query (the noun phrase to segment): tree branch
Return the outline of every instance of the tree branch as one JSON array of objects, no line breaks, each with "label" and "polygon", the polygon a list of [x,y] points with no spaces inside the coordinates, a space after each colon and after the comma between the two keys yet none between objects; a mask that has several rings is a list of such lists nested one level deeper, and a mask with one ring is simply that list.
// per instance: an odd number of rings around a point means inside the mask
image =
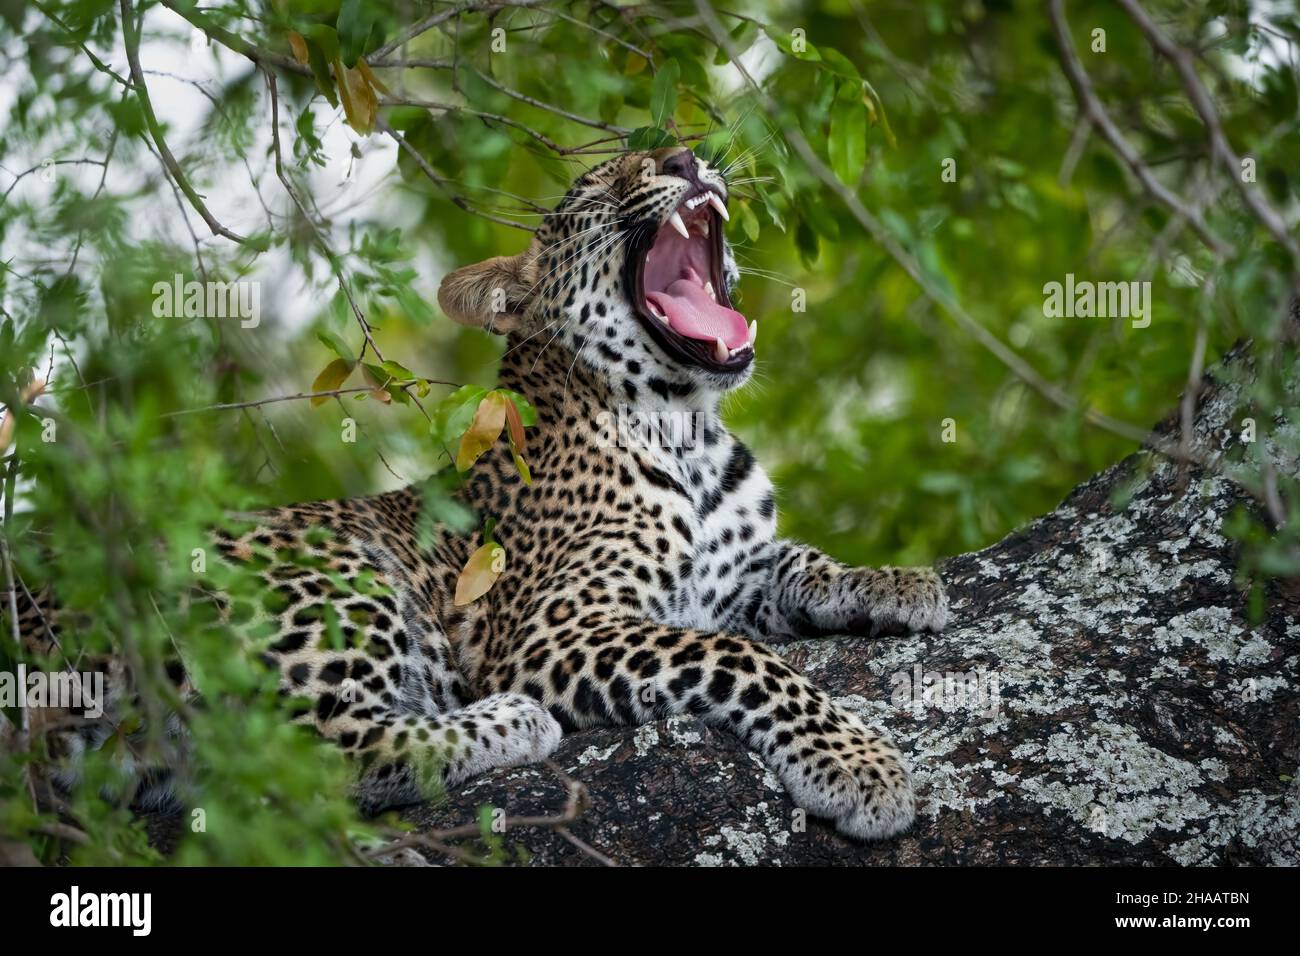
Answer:
[{"label": "tree branch", "polygon": [[622,136],[630,132],[627,128],[586,118],[532,97],[504,85],[481,71],[475,70],[476,74],[486,83],[504,94],[539,109],[548,111],[577,123]]},{"label": "tree branch", "polygon": [[181,8],[175,0],[160,0],[163,5],[202,31],[211,39],[265,68],[273,66],[279,69],[305,76],[313,76],[310,67],[299,63],[289,56],[264,49],[225,29],[215,23],[196,8]]},{"label": "tree branch", "polygon": [[1091,82],[1076,53],[1064,15],[1062,0],[1049,0],[1048,9],[1052,27],[1060,49],[1063,69],[1074,91],[1081,116],[1103,136],[1151,196],[1189,223],[1197,234],[1218,256],[1232,255],[1233,248],[1210,229],[1199,212],[1180,199],[1156,179],[1148,166],[1111,119],[1093,88]]},{"label": "tree branch", "polygon": [[1289,254],[1292,261],[1292,283],[1300,293],[1300,278],[1294,269],[1300,261],[1300,249],[1284,221],[1257,189],[1252,189],[1242,178],[1240,160],[1229,143],[1210,95],[1194,69],[1192,53],[1171,41],[1160,29],[1136,0],[1117,0],[1158,52],[1174,65],[1190,102],[1200,117],[1209,135],[1213,155],[1217,157],[1248,207],[1269,233]]}]

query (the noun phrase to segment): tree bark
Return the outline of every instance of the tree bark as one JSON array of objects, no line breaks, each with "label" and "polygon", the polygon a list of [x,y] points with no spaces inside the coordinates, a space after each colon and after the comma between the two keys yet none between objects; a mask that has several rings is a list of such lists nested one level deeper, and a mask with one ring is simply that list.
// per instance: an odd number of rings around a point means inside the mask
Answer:
[{"label": "tree bark", "polygon": [[[567,738],[553,759],[590,791],[591,807],[568,831],[618,863],[647,865],[872,864],[1300,864],[1300,792],[1295,781],[1300,756],[1300,580],[1272,580],[1252,617],[1248,588],[1236,579],[1238,547],[1225,534],[1225,520],[1238,507],[1263,515],[1232,480],[1175,464],[1143,450],[1077,487],[1057,509],[983,551],[946,560],[941,568],[953,601],[953,621],[943,635],[795,641],[778,648],[797,666],[872,723],[889,729],[910,759],[921,806],[914,827],[901,838],[866,845],[844,838],[822,821],[803,818],[777,781],[737,739],[683,716],[640,727],[585,731]],[[410,808],[405,816],[422,827],[446,828],[474,819],[485,804],[514,816],[554,814],[566,801],[565,783],[545,765],[495,771],[460,788],[444,805]],[[1241,422],[1231,421],[1246,361],[1238,348],[1207,379],[1195,418],[1195,441],[1213,452],[1240,442]],[[596,859],[552,828],[507,830],[502,843],[537,864],[598,864]],[[1298,474],[1295,457],[1271,443],[1263,450],[1281,474]],[[955,682],[927,692],[926,674],[961,675]],[[1177,439],[1180,419],[1173,413],[1156,432]]]}]

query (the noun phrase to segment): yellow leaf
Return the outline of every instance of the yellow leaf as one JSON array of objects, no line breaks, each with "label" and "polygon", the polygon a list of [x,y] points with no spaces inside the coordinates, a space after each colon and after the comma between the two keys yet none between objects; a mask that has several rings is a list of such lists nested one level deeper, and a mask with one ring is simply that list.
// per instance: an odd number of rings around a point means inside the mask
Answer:
[{"label": "yellow leaf", "polygon": [[304,37],[299,33],[295,31],[289,31],[288,38],[294,59],[301,65],[306,65],[309,61],[309,51]]},{"label": "yellow leaf", "polygon": [[365,109],[364,132],[370,132],[373,128],[378,108],[378,99],[374,90],[363,74],[354,71],[354,79],[362,90]]},{"label": "yellow leaf", "polygon": [[505,405],[511,403],[508,398],[495,392],[488,392],[478,406],[471,424],[462,437],[458,451],[456,465],[458,471],[467,471],[479,457],[495,443],[504,428],[506,417]]},{"label": "yellow leaf", "polygon": [[356,131],[362,131],[364,123],[364,109],[362,104],[358,102],[350,81],[349,72],[337,57],[333,62],[334,75],[347,121]]},{"label": "yellow leaf", "polygon": [[[372,130],[378,107],[378,99],[365,74],[356,69],[342,68],[339,77],[340,94],[346,97],[344,105],[350,123],[359,133],[368,133]],[[336,62],[336,70],[342,65]],[[350,103],[352,110],[347,109]]]},{"label": "yellow leaf", "polygon": [[362,74],[370,86],[379,90],[385,94],[391,93],[389,89],[372,71],[364,59],[358,59],[357,70]]},{"label": "yellow leaf", "polygon": [[871,125],[877,125],[879,120],[874,102],[868,93],[864,89],[862,97],[868,116],[868,120]]},{"label": "yellow leaf", "polygon": [[[338,390],[351,373],[355,364],[340,358],[332,361],[318,375],[312,385],[312,392],[326,392]],[[311,398],[310,402],[313,407],[323,404],[330,396],[322,395]]]},{"label": "yellow leaf", "polygon": [[454,602],[454,606],[462,606],[473,602],[488,592],[505,569],[506,556],[504,548],[499,543],[489,542],[478,548],[470,557],[457,580]]}]

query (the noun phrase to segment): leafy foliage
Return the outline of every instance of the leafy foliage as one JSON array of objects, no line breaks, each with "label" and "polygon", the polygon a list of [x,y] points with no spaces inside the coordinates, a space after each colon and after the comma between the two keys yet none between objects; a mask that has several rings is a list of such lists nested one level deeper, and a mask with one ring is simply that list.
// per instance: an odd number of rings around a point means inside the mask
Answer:
[{"label": "leafy foliage", "polygon": [[[1252,164],[1249,184],[1218,158],[1180,77],[1119,4],[1070,3],[1067,40],[1112,119],[1160,184],[1198,210],[1224,247],[1216,250],[1146,188],[1079,108],[1049,16],[1023,3],[801,2],[754,14],[693,3],[516,2],[403,7],[371,0],[297,2],[45,0],[0,6],[5,78],[0,347],[5,542],[17,580],[34,590],[50,586],[73,627],[54,666],[113,651],[137,666],[140,703],[121,739],[148,760],[168,753],[160,714],[178,709],[195,748],[184,797],[208,822],[180,840],[180,862],[322,862],[349,859],[383,824],[363,824],[343,796],[347,771],[336,755],[286,725],[273,681],[221,626],[196,627],[185,602],[196,583],[193,552],[231,509],[372,492],[431,472],[428,519],[468,531],[479,522],[450,499],[458,474],[504,432],[526,477],[527,397],[491,389],[500,340],[446,323],[430,306],[436,276],[450,266],[519,250],[530,227],[583,167],[616,150],[686,142],[727,170],[733,189],[730,235],[745,273],[739,307],[762,324],[757,382],[726,405],[729,419],[778,481],[784,530],[853,563],[920,563],[987,544],[1054,504],[1076,483],[1134,448],[1137,433],[1172,408],[1203,340],[1208,361],[1241,337],[1253,338],[1259,377],[1240,416],[1260,432],[1239,467],[1266,504],[1236,525],[1251,578],[1298,574],[1295,487],[1269,470],[1265,449],[1294,448],[1296,410],[1284,404],[1296,350],[1284,329],[1297,263],[1246,200],[1289,211],[1296,205],[1297,85],[1290,53],[1300,34],[1295,14],[1226,3],[1149,5],[1163,31],[1191,50],[1227,140]],[[153,862],[110,747],[94,756],[65,806],[53,806],[36,787],[47,740],[11,710],[0,756],[0,842],[15,836],[44,860]],[[1149,321],[1049,316],[1044,287],[1067,279],[1151,281]],[[158,306],[157,285],[180,281],[247,283],[262,292],[260,322]],[[203,706],[182,708],[162,669],[176,650],[202,682]],[[494,555],[488,538],[471,585],[490,584]],[[25,658],[7,631],[0,638],[3,668]]]}]

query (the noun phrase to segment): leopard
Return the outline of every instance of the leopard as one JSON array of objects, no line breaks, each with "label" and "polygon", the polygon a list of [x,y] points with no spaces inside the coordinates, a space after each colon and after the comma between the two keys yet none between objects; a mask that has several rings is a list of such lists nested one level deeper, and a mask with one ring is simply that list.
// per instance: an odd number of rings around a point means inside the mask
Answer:
[{"label": "leopard", "polygon": [[[727,236],[729,187],[717,165],[685,145],[621,152],[583,172],[539,224],[525,250],[454,269],[441,280],[436,299],[451,321],[505,338],[499,386],[526,397],[537,416],[527,435],[528,479],[503,441],[483,453],[454,494],[460,504],[495,523],[491,535],[506,560],[494,584],[474,601],[456,603],[457,581],[470,558],[488,539],[484,527],[467,533],[429,520],[429,482],[368,496],[294,504],[251,513],[243,526],[211,532],[220,560],[250,573],[266,600],[223,602],[224,620],[243,634],[259,633],[257,649],[285,694],[307,701],[292,717],[353,757],[355,800],[369,813],[418,802],[434,787],[452,788],[489,770],[546,760],[567,734],[597,726],[632,726],[684,714],[739,738],[774,774],[797,806],[855,840],[888,839],[912,826],[917,804],[909,765],[890,735],[839,703],[772,648],[791,640],[943,631],[950,615],[945,586],[933,568],[852,567],[796,540],[779,537],[775,486],[747,447],[724,425],[723,399],[749,382],[756,362],[757,325],[734,307],[741,273]],[[29,609],[22,616],[37,645],[51,641]]]}]

